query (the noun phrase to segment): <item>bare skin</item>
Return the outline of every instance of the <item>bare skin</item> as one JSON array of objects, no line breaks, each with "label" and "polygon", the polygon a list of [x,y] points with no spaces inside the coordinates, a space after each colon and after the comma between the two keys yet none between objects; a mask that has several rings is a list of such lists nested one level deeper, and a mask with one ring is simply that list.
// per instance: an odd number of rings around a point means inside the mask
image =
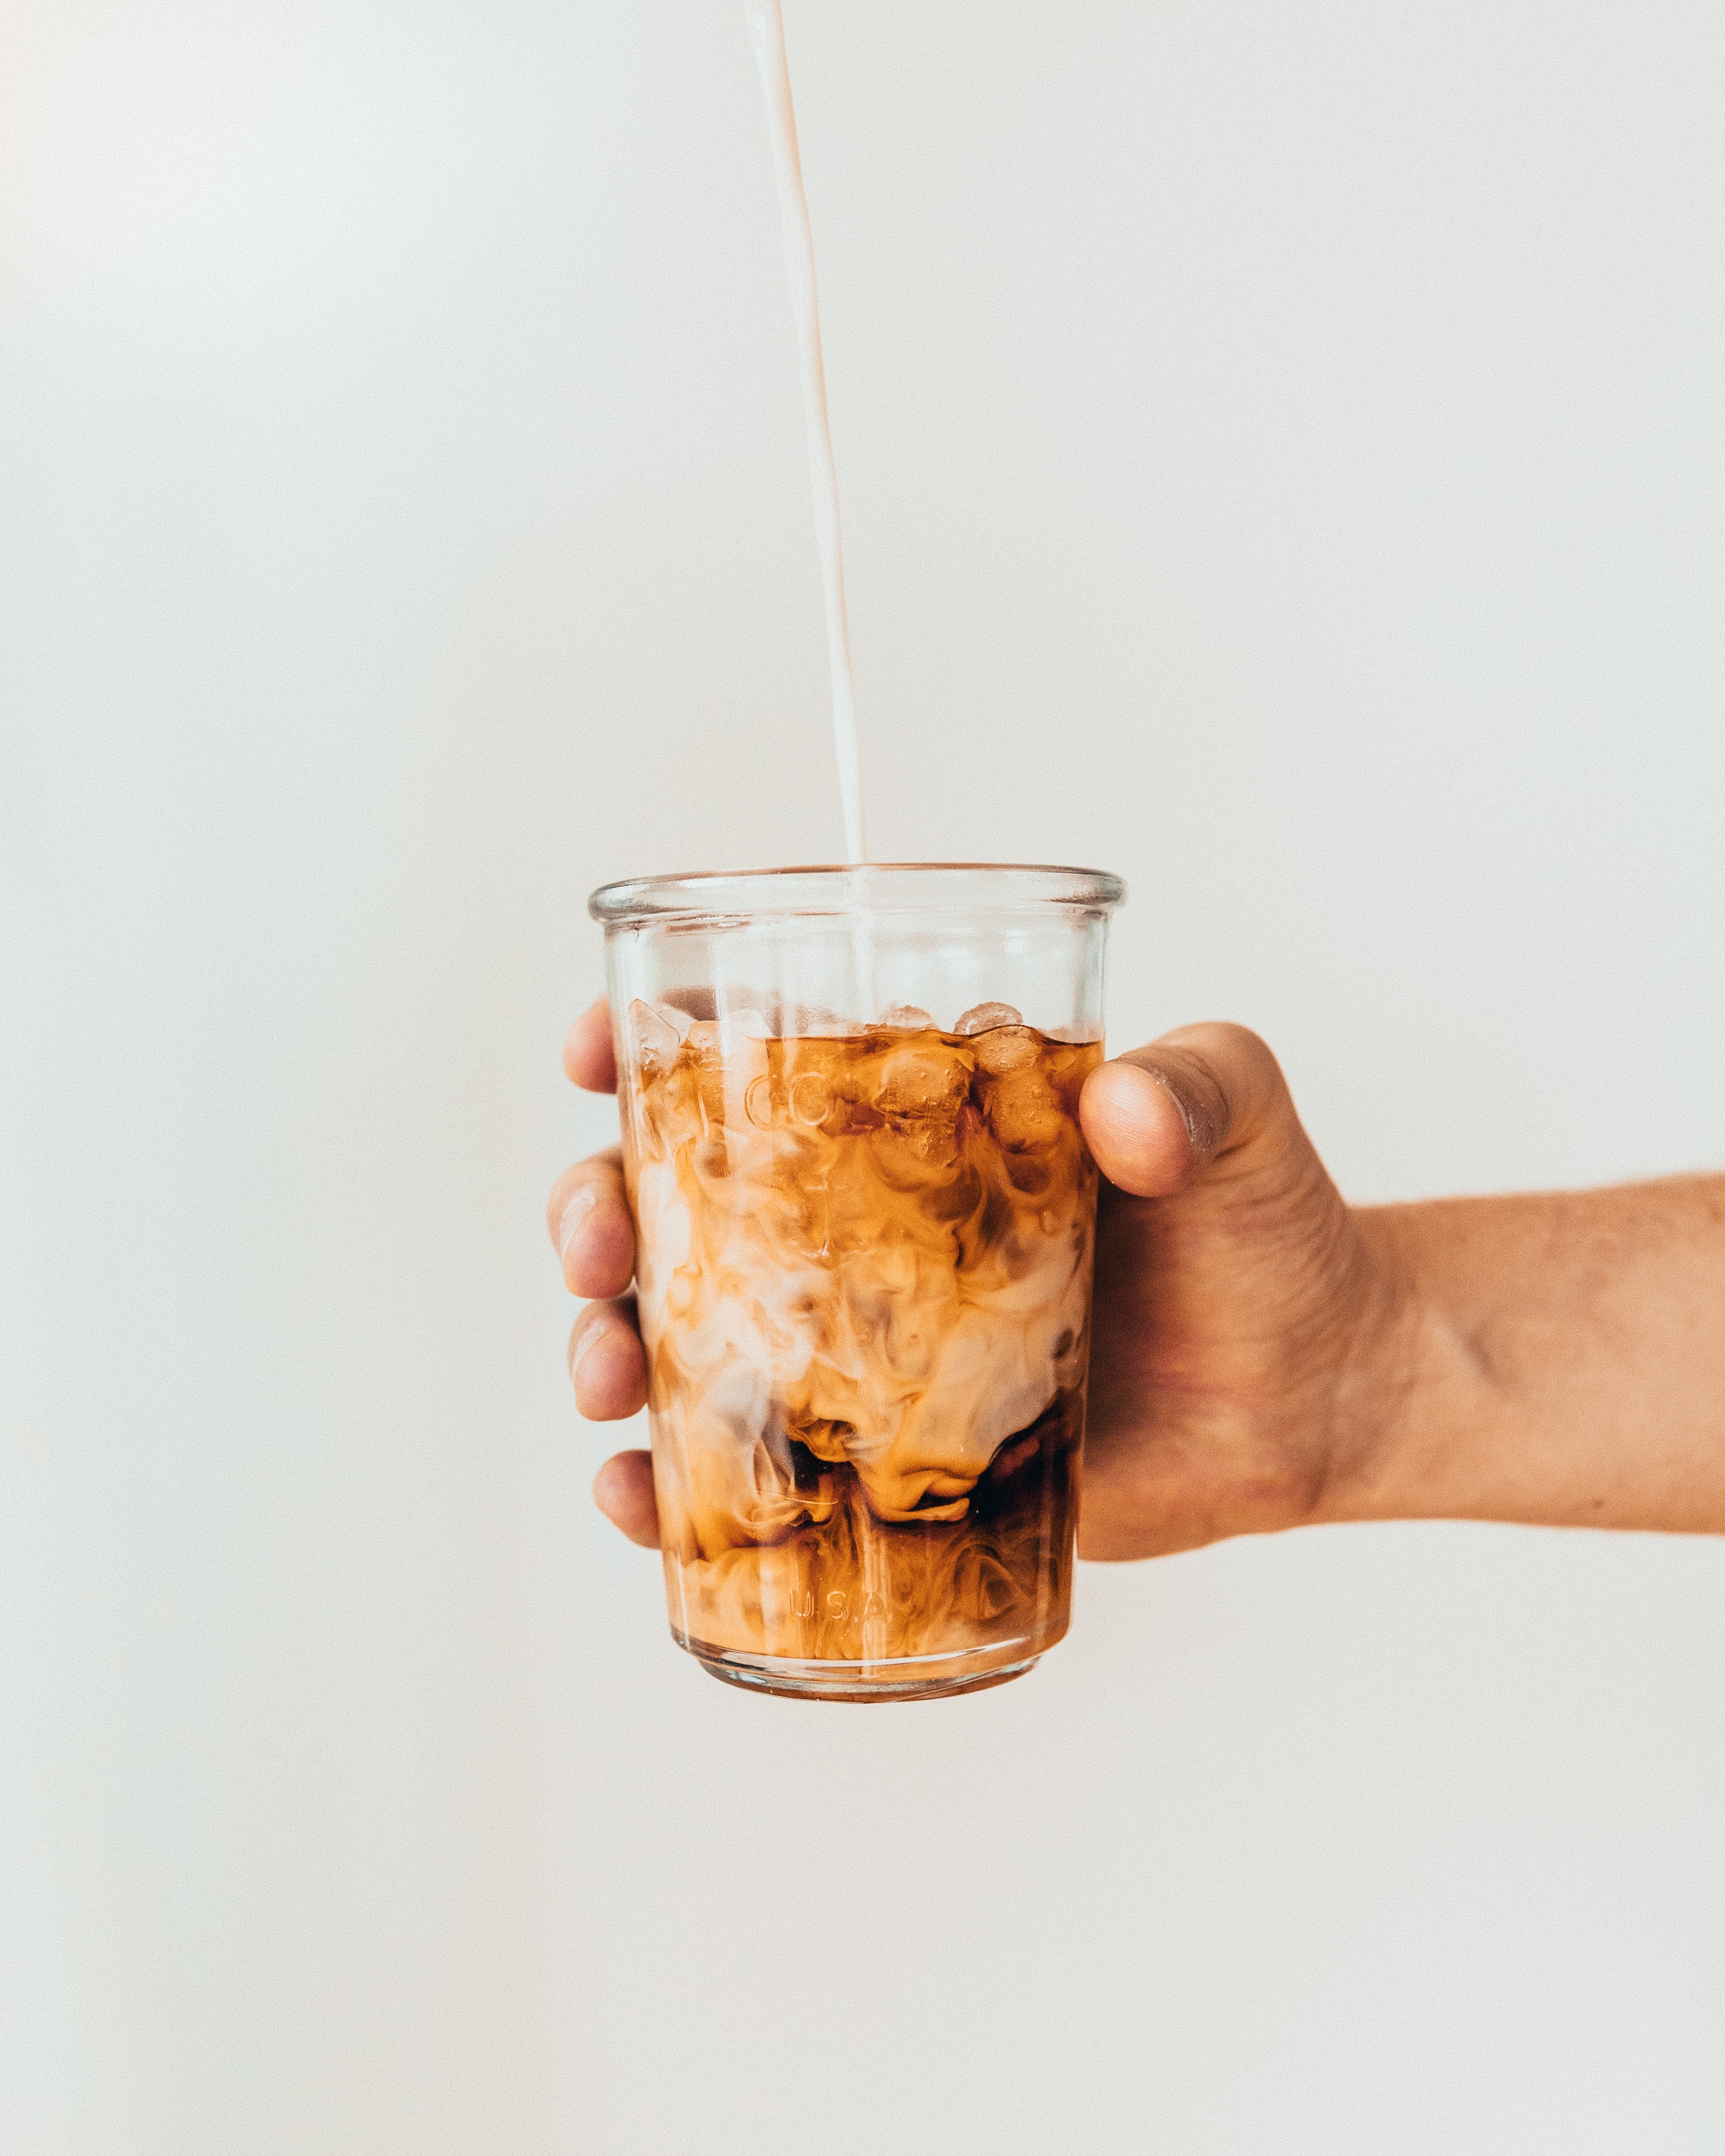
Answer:
[{"label": "bare skin", "polygon": [[[1127,1560],[1324,1521],[1439,1517],[1725,1533],[1725,1175],[1686,1178],[1599,1191],[1352,1209],[1341,1197],[1301,1126],[1280,1069],[1266,1045],[1242,1028],[1211,1024],[1179,1029],[1093,1072],[1081,1101],[1081,1125],[1103,1174],[1080,1551],[1086,1558]],[[570,1337],[570,1363],[579,1411],[594,1421],[628,1418],[644,1404],[647,1373],[630,1296],[634,1240],[615,1149],[572,1167],[552,1188],[547,1218],[570,1291],[589,1300]],[[598,1507],[634,1543],[658,1545],[649,1454],[634,1450],[608,1460],[593,1484]],[[615,1091],[609,1016],[602,1001],[575,1023],[564,1047],[566,1071],[583,1089]]]}]

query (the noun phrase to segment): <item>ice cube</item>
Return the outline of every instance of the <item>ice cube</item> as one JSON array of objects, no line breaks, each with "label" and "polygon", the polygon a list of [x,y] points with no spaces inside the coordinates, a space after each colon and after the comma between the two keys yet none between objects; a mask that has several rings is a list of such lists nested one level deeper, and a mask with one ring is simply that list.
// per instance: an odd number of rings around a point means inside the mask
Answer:
[{"label": "ice cube", "polygon": [[884,1055],[879,1066],[874,1104],[886,1115],[952,1121],[968,1096],[970,1075],[964,1057],[937,1044],[894,1048]]},{"label": "ice cube", "polygon": [[1014,1007],[999,1002],[985,1002],[967,1010],[956,1021],[953,1029],[957,1035],[967,1036],[982,1034],[1000,1027],[1019,1027],[1024,1023],[1020,1012]]},{"label": "ice cube", "polygon": [[917,1030],[933,1029],[936,1024],[932,1014],[922,1008],[897,1003],[883,1012],[876,1023],[882,1029],[895,1030]]},{"label": "ice cube", "polygon": [[683,1096],[691,1111],[699,1113],[708,1127],[723,1128],[725,1116],[726,1062],[717,1022],[697,1020],[690,1028],[682,1060],[685,1072]]},{"label": "ice cube", "polygon": [[1024,1068],[1036,1061],[1039,1052],[1038,1037],[1033,1029],[1018,1025],[1000,1025],[988,1031],[977,1038],[974,1053],[978,1067],[991,1075],[999,1075],[1008,1071]]},{"label": "ice cube", "polygon": [[638,999],[630,1004],[628,1013],[629,1034],[636,1058],[649,1067],[661,1067],[673,1060],[692,1024],[686,1014],[664,1005]]},{"label": "ice cube", "polygon": [[1064,1118],[1061,1103],[1040,1072],[1032,1067],[1008,1072],[991,1082],[988,1089],[986,1107],[988,1122],[999,1144],[1015,1150],[1041,1148],[1055,1142],[1060,1136]]}]

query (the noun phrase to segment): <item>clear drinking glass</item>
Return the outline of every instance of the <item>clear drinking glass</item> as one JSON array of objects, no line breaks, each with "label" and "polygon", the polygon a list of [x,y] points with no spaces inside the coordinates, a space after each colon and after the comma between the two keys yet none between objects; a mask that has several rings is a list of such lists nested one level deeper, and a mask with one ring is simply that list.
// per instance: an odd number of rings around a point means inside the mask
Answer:
[{"label": "clear drinking glass", "polygon": [[1078,1091],[1101,1055],[1104,939],[1125,887],[1114,875],[1060,867],[931,864],[657,877],[605,886],[589,902],[604,928],[659,1507],[673,1636],[725,1681],[778,1694],[852,1700],[941,1696],[1019,1676],[1067,1630],[1087,1362],[1096,1175],[1076,1122]]}]

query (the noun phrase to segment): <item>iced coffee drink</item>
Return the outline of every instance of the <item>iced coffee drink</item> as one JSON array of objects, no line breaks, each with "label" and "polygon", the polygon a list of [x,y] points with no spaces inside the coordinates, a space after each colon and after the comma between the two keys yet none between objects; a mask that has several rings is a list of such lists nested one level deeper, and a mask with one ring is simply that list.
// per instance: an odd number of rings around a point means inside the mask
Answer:
[{"label": "iced coffee drink", "polygon": [[1101,1045],[1029,1024],[1016,1006],[988,1000],[939,1024],[930,1009],[899,1005],[861,1022],[742,984],[636,995],[617,1009],[625,1166],[638,1233],[639,1314],[648,1355],[655,1471],[673,1631],[717,1674],[768,1688],[856,1698],[967,1688],[1026,1667],[1066,1630],[1083,1427],[1096,1177],[1076,1120],[1078,1096]]}]

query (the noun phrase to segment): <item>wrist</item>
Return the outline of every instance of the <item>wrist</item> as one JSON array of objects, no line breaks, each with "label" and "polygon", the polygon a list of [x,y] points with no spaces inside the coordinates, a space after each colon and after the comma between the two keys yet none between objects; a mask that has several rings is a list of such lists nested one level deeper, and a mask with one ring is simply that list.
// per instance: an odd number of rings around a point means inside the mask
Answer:
[{"label": "wrist", "polygon": [[1456,1516],[1470,1509],[1456,1478],[1464,1464],[1461,1440],[1488,1406],[1482,1371],[1471,1347],[1433,1289],[1420,1260],[1423,1206],[1399,1205],[1352,1209],[1363,1256],[1357,1319],[1337,1387],[1330,1473],[1317,1517],[1327,1523]]}]

